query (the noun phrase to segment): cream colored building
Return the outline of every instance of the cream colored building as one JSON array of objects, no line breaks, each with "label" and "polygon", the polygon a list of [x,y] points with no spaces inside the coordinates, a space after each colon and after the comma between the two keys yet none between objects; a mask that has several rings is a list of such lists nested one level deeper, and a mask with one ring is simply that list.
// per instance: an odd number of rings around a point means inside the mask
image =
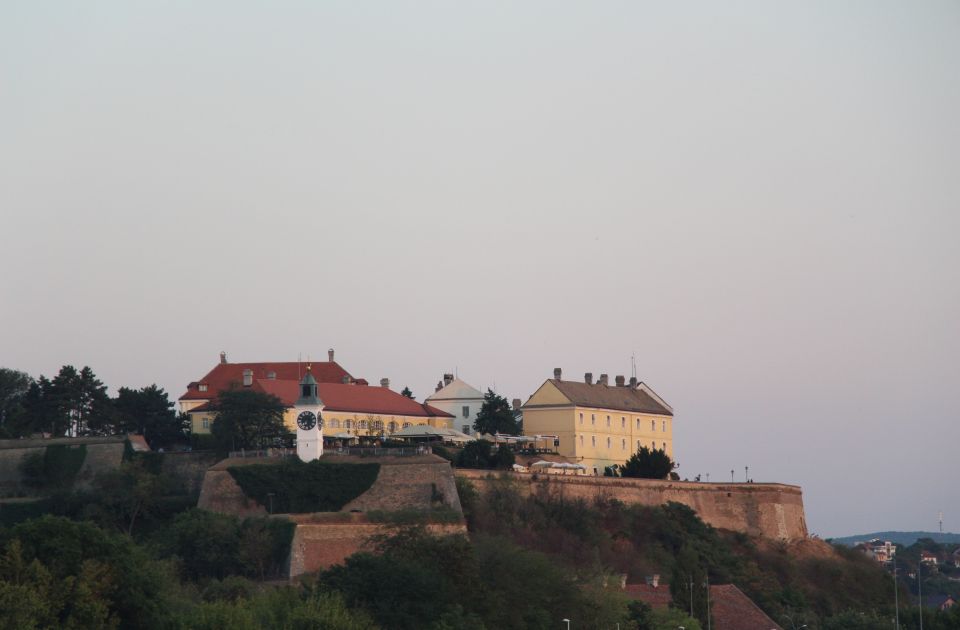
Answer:
[{"label": "cream colored building", "polygon": [[647,385],[632,378],[628,382],[621,376],[617,376],[614,384],[609,386],[607,374],[602,374],[596,383],[588,372],[583,381],[563,380],[561,370],[556,368],[553,379],[547,379],[522,407],[524,435],[555,435],[559,437],[558,453],[573,462],[585,465],[591,474],[602,475],[605,467],[623,463],[642,446],[664,450],[672,459],[674,454],[672,438],[673,409]]},{"label": "cream colored building", "polygon": [[426,398],[425,402],[433,407],[446,412],[454,416],[454,429],[469,435],[474,435],[473,425],[480,411],[484,401],[484,394],[480,391],[452,374],[443,375],[443,381],[438,383],[434,393]]}]

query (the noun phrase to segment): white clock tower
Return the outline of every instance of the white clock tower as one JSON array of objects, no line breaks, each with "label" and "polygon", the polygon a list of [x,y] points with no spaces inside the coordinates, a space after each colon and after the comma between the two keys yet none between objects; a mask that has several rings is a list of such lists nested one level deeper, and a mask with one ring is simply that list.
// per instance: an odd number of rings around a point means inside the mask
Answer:
[{"label": "white clock tower", "polygon": [[318,385],[312,374],[310,365],[300,382],[300,395],[294,406],[297,417],[297,454],[302,461],[307,462],[318,459],[323,453],[323,419],[321,413],[324,408],[324,404],[318,395]]}]

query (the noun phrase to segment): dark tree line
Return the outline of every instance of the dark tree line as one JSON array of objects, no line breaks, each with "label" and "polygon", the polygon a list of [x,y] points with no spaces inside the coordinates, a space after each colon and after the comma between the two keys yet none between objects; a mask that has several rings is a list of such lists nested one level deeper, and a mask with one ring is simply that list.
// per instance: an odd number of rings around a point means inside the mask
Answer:
[{"label": "dark tree line", "polygon": [[176,413],[167,393],[155,385],[137,389],[121,387],[113,399],[107,393],[107,388],[87,365],[79,370],[70,365],[62,367],[58,374],[51,379],[44,376],[35,379],[23,372],[0,367],[0,437],[9,438],[27,437],[32,435],[61,436],[106,436],[130,433],[143,434],[153,448],[169,445],[184,440],[186,433],[186,419]]}]

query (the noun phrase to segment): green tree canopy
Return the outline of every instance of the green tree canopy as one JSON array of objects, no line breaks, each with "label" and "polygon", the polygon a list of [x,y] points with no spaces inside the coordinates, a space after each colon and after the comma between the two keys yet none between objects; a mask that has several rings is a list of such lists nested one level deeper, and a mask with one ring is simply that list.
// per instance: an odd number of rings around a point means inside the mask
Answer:
[{"label": "green tree canopy", "polygon": [[411,399],[414,399],[414,395],[412,391],[406,385],[400,393],[404,396]]},{"label": "green tree canopy", "polygon": [[623,464],[619,466],[619,472],[622,477],[657,479],[665,479],[674,468],[674,464],[663,449],[651,450],[644,445]]},{"label": "green tree canopy", "polygon": [[487,392],[484,396],[484,401],[473,425],[474,430],[491,435],[498,433],[510,435],[517,435],[520,429],[509,403],[504,397],[500,396],[488,388]]},{"label": "green tree canopy", "polygon": [[220,393],[214,404],[217,413],[211,431],[221,449],[230,450],[262,448],[276,444],[292,434],[283,422],[284,406],[281,400],[274,395],[249,389],[230,389]]},{"label": "green tree canopy", "polygon": [[505,445],[499,445],[494,451],[494,443],[484,440],[476,440],[467,443],[461,451],[456,455],[454,463],[457,467],[464,468],[493,469],[510,469],[515,462],[515,454]]},{"label": "green tree canopy", "polygon": [[187,428],[183,416],[178,416],[174,410],[173,405],[165,391],[154,384],[137,390],[121,387],[113,403],[116,410],[117,428],[120,432],[142,434],[153,449],[165,447],[185,439]]},{"label": "green tree canopy", "polygon": [[34,381],[31,376],[21,371],[5,368],[0,368],[0,437],[19,437],[30,431],[29,422],[25,423],[26,417],[24,406],[24,400]]}]

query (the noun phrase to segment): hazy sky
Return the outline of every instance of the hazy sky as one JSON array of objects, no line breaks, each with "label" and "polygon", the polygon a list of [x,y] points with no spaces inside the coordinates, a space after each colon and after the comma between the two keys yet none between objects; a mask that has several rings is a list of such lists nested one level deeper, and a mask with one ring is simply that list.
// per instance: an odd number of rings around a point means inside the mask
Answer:
[{"label": "hazy sky", "polygon": [[810,529],[826,537],[882,529],[935,529],[942,509],[947,529],[960,532],[960,3],[950,2],[340,2],[231,2],[3,2],[0,17],[0,365],[52,376],[62,364],[89,365],[112,388],[160,383],[175,399],[226,350],[233,361],[321,359],[329,346],[353,375],[410,386],[420,399],[454,367],[469,383],[526,399],[557,366],[575,380],[586,372],[630,375],[630,355],[636,352],[638,375],[676,408],[675,451],[684,476],[737,477],[802,484]]}]

